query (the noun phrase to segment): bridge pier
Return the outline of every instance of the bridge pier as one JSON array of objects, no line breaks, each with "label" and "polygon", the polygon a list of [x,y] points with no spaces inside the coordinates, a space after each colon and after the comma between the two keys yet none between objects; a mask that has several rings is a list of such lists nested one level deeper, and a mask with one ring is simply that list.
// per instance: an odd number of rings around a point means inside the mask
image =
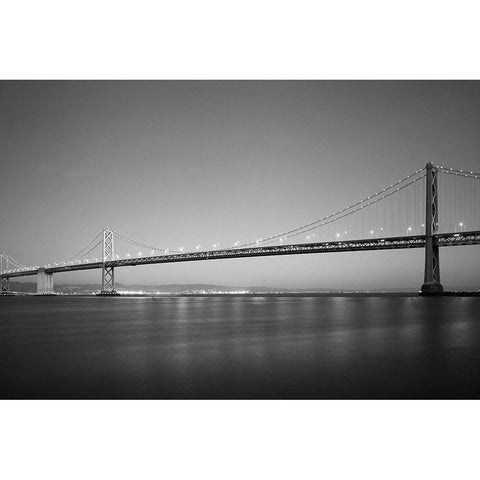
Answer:
[{"label": "bridge pier", "polygon": [[46,273],[43,268],[39,268],[37,275],[37,295],[56,295],[53,288],[53,273]]},{"label": "bridge pier", "polygon": [[435,168],[430,161],[426,166],[426,210],[425,233],[425,259],[424,282],[421,288],[421,295],[437,295],[443,293],[443,287],[440,280],[439,247],[432,235],[438,232],[438,200],[437,177],[438,173],[437,168]]}]

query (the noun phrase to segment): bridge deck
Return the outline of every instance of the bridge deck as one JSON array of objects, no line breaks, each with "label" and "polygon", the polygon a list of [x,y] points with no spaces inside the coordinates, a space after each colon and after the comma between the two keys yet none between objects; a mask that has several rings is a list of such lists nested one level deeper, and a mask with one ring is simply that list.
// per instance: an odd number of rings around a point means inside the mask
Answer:
[{"label": "bridge deck", "polygon": [[[295,244],[260,247],[194,252],[122,259],[106,262],[106,266],[120,267],[164,263],[173,263],[191,261],[198,261],[222,259],[304,254],[361,251],[419,248],[425,247],[425,235],[411,236],[376,238],[300,244]],[[445,233],[434,235],[434,242],[442,247],[447,246],[476,245],[480,244],[480,230],[471,232],[451,233]],[[85,270],[98,269],[104,267],[102,262],[88,263],[49,267],[44,269],[46,273],[56,273]],[[34,269],[22,271],[2,273],[0,277],[7,278],[36,275],[38,270]]]}]

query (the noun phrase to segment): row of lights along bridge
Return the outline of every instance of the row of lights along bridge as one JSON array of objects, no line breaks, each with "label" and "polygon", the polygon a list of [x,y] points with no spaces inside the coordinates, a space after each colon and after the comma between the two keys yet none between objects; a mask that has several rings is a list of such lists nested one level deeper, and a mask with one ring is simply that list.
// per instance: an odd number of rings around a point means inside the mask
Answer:
[{"label": "row of lights along bridge", "polygon": [[[97,262],[102,261],[97,258],[86,259],[74,261],[49,264],[44,265],[45,268],[68,265]],[[425,224],[420,225],[422,226],[416,228],[412,227],[408,227],[406,231],[406,235],[424,235]],[[382,226],[378,230],[369,230],[370,238],[382,238],[386,233]],[[335,233],[335,241],[339,241],[348,240],[348,230]],[[467,232],[467,227],[464,222],[460,222],[455,225],[455,232]],[[308,241],[313,241],[317,240],[321,241],[329,241],[328,239],[324,240],[324,237],[316,237],[315,233],[304,238]],[[135,254],[126,253],[124,258],[138,258],[143,256],[142,251]],[[212,244],[213,250],[220,250],[220,243]],[[22,269],[11,269],[6,272],[17,272],[22,271]],[[197,245],[194,251],[201,251],[201,245]],[[182,253],[184,252],[184,247],[179,247],[178,251]],[[28,269],[32,269],[39,268],[39,266],[29,266]],[[237,241],[234,245],[234,249],[241,243]],[[150,255],[155,255],[156,250],[151,250]],[[254,243],[258,244],[264,240],[260,239]],[[280,243],[284,241],[284,238],[277,239]],[[115,255],[115,259],[120,259],[120,255]],[[168,254],[169,250],[165,249],[163,253]]]}]

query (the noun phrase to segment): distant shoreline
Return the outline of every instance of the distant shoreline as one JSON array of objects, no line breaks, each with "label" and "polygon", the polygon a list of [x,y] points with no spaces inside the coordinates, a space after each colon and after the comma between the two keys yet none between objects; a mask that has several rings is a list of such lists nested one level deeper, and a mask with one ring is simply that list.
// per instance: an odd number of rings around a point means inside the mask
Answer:
[{"label": "distant shoreline", "polygon": [[[418,297],[423,296],[418,292],[354,292],[308,293],[211,293],[207,294],[189,293],[164,293],[166,294],[144,293],[139,294],[127,293],[123,294],[119,291],[120,295],[113,298],[125,297],[123,298],[146,298],[144,297],[159,298],[188,297],[289,297]],[[446,291],[441,294],[427,295],[425,296],[448,297],[475,297],[480,296],[480,291]],[[55,295],[48,296],[69,297],[97,297],[95,293],[90,294],[82,293],[78,294],[62,293],[60,292]],[[43,296],[28,292],[19,292],[9,296]]]}]

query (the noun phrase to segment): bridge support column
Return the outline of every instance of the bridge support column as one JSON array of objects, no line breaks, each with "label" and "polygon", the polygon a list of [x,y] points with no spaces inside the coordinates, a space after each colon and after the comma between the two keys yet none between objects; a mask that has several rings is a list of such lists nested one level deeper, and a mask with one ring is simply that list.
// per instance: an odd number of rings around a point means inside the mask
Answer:
[{"label": "bridge support column", "polygon": [[56,295],[53,288],[53,273],[47,273],[43,268],[39,268],[37,275],[37,295]]},{"label": "bridge support column", "polygon": [[2,296],[9,295],[15,295],[10,291],[9,282],[9,278],[3,278],[2,276],[1,281],[1,294]]},{"label": "bridge support column", "polygon": [[97,295],[102,296],[117,296],[121,295],[115,290],[114,267],[109,267],[104,264],[102,270],[102,291]]},{"label": "bridge support column", "polygon": [[115,290],[114,269],[114,266],[108,266],[106,262],[115,260],[114,251],[114,239],[113,232],[107,228],[103,228],[103,256],[102,279],[102,290],[96,295],[103,296],[117,296],[121,295]]},{"label": "bridge support column", "polygon": [[438,196],[437,179],[438,171],[430,162],[426,166],[426,209],[425,232],[425,261],[424,282],[421,289],[421,295],[441,294],[444,288],[440,282],[439,248],[433,236],[438,232]]}]

